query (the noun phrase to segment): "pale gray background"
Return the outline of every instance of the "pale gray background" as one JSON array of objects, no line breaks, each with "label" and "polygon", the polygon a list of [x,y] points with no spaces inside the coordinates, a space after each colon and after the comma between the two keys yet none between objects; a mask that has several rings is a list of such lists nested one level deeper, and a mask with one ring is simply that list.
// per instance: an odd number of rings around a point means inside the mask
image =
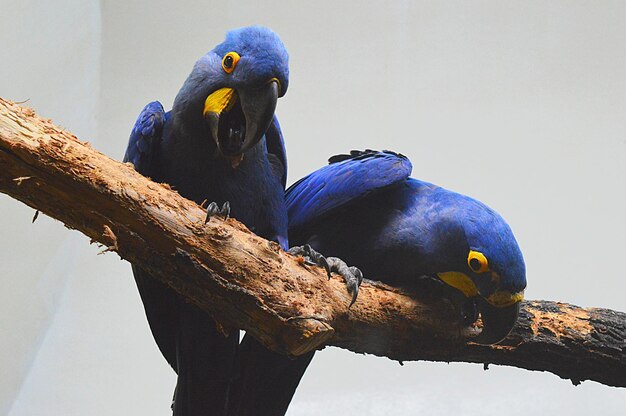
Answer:
[{"label": "pale gray background", "polygon": [[[153,1],[132,2],[1,0],[0,97],[22,100],[114,158],[121,159],[131,125],[144,104],[157,98],[168,108],[196,59],[223,39],[226,29],[259,22],[278,31],[290,53],[291,80],[288,95],[279,101],[277,111],[287,140],[291,182],[325,163],[328,156],[355,148],[387,148],[403,152],[413,160],[415,176],[479,198],[498,210],[511,224],[527,259],[529,285],[526,297],[567,301],[576,304],[626,310],[626,274],[624,270],[626,218],[626,2],[365,2]],[[100,257],[85,237],[44,216],[31,226],[32,210],[5,196],[0,197],[0,317],[0,415],[167,415],[175,378],[151,339],[129,265],[111,253]],[[492,414],[526,415],[532,412],[621,415],[626,407],[626,391],[586,382],[577,388],[553,375],[493,366],[486,373],[480,365],[395,362],[330,348],[317,355],[294,400],[289,415]]]}]

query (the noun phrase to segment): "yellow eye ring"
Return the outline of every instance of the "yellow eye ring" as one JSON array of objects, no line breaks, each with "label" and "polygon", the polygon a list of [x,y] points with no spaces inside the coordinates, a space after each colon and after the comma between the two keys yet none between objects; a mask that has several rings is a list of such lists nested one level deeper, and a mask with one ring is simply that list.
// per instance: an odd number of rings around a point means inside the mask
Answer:
[{"label": "yellow eye ring", "polygon": [[483,273],[489,271],[489,267],[487,259],[482,253],[472,250],[470,250],[467,260],[468,265],[471,270],[476,273]]},{"label": "yellow eye ring", "polygon": [[233,72],[240,58],[239,54],[235,52],[228,52],[228,53],[224,55],[223,59],[221,64],[224,71],[229,74]]}]

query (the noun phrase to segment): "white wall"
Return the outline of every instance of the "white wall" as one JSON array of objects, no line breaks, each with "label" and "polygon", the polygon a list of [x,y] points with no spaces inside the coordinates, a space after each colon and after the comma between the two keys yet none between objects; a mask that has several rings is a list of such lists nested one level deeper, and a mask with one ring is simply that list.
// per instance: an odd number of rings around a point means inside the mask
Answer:
[{"label": "white wall", "polygon": [[[291,55],[291,80],[288,95],[279,101],[277,110],[288,142],[291,182],[325,163],[327,156],[355,148],[387,148],[402,152],[413,160],[415,176],[476,197],[497,209],[511,224],[525,253],[528,269],[528,297],[626,310],[626,282],[622,268],[626,229],[626,39],[626,5],[620,2],[340,2],[176,2],[156,0],[150,2],[56,3],[24,3],[4,9],[10,25],[0,27],[3,43],[17,65],[0,67],[0,94],[16,100],[31,98],[30,106],[87,139],[97,131],[96,147],[120,159],[132,124],[144,103],[157,98],[168,108],[195,60],[223,38],[226,29],[253,23],[269,25],[281,35]],[[11,415],[136,414],[167,415],[174,379],[151,339],[128,265],[114,255],[98,256],[85,239],[44,218],[30,225],[32,211],[3,196],[0,228],[12,237],[1,240],[0,323],[0,367],[11,376],[0,378],[0,413],[14,404]],[[577,388],[553,375],[493,366],[486,373],[479,365],[394,362],[328,348],[317,356],[294,399],[289,415],[468,414],[551,412],[584,415],[602,409],[605,415],[621,415],[626,405],[625,391],[586,382]]]},{"label": "white wall", "polygon": [[[99,7],[98,2],[64,1],[51,2],[27,1],[3,1],[0,34],[2,57],[0,68],[0,95],[18,101],[29,100],[28,104],[85,139],[93,140],[96,132],[96,112],[98,96],[100,46]],[[76,260],[78,234],[69,233],[62,225],[42,216],[32,225],[33,210],[3,195],[0,199],[0,254],[0,366],[2,373],[0,380],[0,414],[7,414],[31,368],[44,341],[67,280]]]}]

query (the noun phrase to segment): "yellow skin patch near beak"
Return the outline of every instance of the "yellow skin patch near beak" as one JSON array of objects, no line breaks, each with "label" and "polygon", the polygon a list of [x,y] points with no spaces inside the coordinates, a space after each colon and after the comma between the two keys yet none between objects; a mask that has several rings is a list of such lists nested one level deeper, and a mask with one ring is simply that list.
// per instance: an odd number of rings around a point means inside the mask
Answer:
[{"label": "yellow skin patch near beak", "polygon": [[513,293],[513,294],[507,291],[497,291],[486,299],[490,304],[496,307],[505,307],[510,306],[524,299],[524,292]]},{"label": "yellow skin patch near beak", "polygon": [[[443,272],[436,275],[444,282],[450,286],[455,288],[462,292],[467,297],[472,297],[480,295],[476,286],[469,276],[461,272]],[[504,290],[498,290],[485,299],[488,303],[496,307],[507,307],[523,300],[524,298],[524,292],[511,293]],[[494,277],[499,280],[499,274]]]},{"label": "yellow skin patch near beak", "polygon": [[459,290],[467,297],[473,297],[478,295],[478,291],[474,283],[466,274],[459,272],[443,272],[437,274],[439,278],[447,284]]},{"label": "yellow skin patch near beak", "polygon": [[209,95],[205,101],[204,109],[202,114],[213,113],[220,114],[225,111],[229,111],[235,103],[237,99],[237,95],[235,94],[235,90],[231,88],[221,88]]}]

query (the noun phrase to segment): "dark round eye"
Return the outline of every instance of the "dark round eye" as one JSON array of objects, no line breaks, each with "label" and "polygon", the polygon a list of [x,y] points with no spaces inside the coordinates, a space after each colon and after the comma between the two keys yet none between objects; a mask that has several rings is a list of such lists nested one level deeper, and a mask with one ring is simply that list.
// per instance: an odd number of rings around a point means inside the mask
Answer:
[{"label": "dark round eye", "polygon": [[240,58],[239,54],[235,52],[228,52],[223,58],[221,63],[223,70],[227,73],[232,73],[236,66]]},{"label": "dark round eye", "polygon": [[481,269],[481,261],[476,258],[472,258],[469,263],[470,268],[474,271],[477,272]]},{"label": "dark round eye", "polygon": [[467,263],[471,270],[476,273],[483,273],[489,270],[489,267],[487,259],[482,253],[472,250],[470,250],[467,260]]}]

